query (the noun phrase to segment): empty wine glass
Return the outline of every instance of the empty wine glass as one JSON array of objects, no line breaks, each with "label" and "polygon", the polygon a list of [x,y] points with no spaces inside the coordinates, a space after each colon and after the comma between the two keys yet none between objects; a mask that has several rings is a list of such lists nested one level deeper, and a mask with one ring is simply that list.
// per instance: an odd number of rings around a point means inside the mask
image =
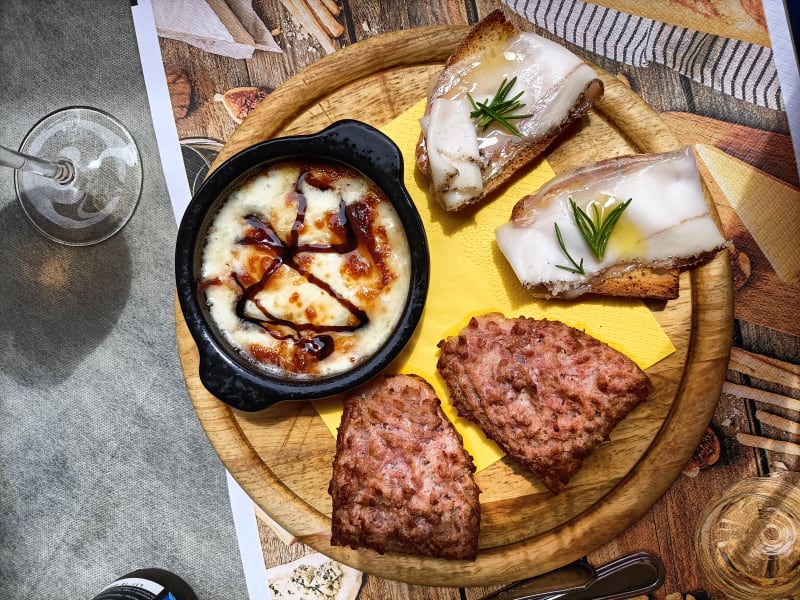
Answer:
[{"label": "empty wine glass", "polygon": [[15,168],[14,179],[16,195],[26,215],[37,229],[49,239],[71,246],[85,246],[106,240],[120,230],[130,219],[140,198],[142,186],[142,169],[139,151],[131,135],[120,122],[107,113],[93,108],[79,106],[65,108],[49,114],[37,123],[25,137],[18,152],[0,146],[0,165]]}]

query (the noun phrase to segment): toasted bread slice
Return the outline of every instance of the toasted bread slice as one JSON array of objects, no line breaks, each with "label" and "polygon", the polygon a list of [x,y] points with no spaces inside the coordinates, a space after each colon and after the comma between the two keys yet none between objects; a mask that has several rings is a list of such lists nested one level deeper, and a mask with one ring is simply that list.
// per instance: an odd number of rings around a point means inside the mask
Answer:
[{"label": "toasted bread slice", "polygon": [[[418,167],[431,181],[431,190],[447,210],[457,210],[480,200],[498,188],[520,169],[538,156],[570,124],[584,114],[603,93],[603,85],[594,70],[563,46],[530,32],[519,31],[500,10],[496,10],[475,25],[450,56],[433,84],[421,125],[422,131],[416,154]],[[504,83],[510,86],[505,99],[517,99],[521,105],[505,116],[516,128],[516,133],[497,121],[484,128],[473,115],[477,103],[491,103]]]},{"label": "toasted bread slice", "polygon": [[679,298],[680,268],[664,268],[626,265],[626,267],[614,271],[606,272],[598,276],[592,277],[588,285],[591,293],[598,295],[647,299],[664,300]]},{"label": "toasted bread slice", "polygon": [[[557,176],[533,194],[522,198],[512,210],[511,220],[496,230],[497,244],[522,284],[536,296],[573,298],[586,293],[618,296],[664,299],[677,298],[679,270],[705,261],[727,245],[709,210],[691,148],[685,147],[671,152],[617,157],[573,168]],[[630,199],[610,233],[604,251],[595,256],[577,222],[576,210],[580,209],[600,229],[599,222]]]}]

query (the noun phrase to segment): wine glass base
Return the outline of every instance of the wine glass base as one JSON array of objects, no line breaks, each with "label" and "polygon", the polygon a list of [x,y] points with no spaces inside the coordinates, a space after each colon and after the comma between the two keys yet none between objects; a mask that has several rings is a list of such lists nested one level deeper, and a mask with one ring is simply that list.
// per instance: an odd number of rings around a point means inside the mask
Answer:
[{"label": "wine glass base", "polygon": [[142,168],[140,154],[133,138],[120,122],[105,112],[87,107],[69,107],[50,114],[37,123],[22,141],[20,152],[53,162],[68,160],[76,170],[74,179],[66,184],[29,172],[17,170],[14,176],[17,197],[26,215],[36,228],[49,239],[66,245],[79,246],[94,244],[106,240],[124,227],[134,212],[140,198],[142,186]]},{"label": "wine glass base", "polygon": [[223,143],[217,140],[209,138],[185,138],[180,140],[181,149],[191,194],[195,194],[207,175],[216,157],[223,147]]},{"label": "wine glass base", "polygon": [[714,586],[731,598],[739,600],[761,599],[765,600],[789,598],[800,592],[800,489],[787,481],[773,477],[746,479],[731,487],[728,492],[709,506],[701,520],[696,539],[697,554],[701,567]]}]

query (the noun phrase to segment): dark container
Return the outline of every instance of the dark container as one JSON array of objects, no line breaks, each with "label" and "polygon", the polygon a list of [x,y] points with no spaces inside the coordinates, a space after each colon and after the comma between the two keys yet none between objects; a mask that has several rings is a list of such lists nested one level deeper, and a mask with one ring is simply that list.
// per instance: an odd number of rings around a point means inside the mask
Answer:
[{"label": "dark container", "polygon": [[[177,293],[184,318],[198,348],[200,359],[199,376],[206,389],[226,404],[245,411],[258,411],[283,400],[312,400],[338,395],[359,386],[381,373],[409,342],[421,317],[429,285],[430,261],[426,235],[420,216],[403,182],[403,156],[393,141],[369,125],[355,120],[342,120],[315,134],[275,138],[247,148],[229,159],[212,172],[194,196],[182,218],[177,235],[175,260]],[[293,158],[312,158],[337,161],[355,169],[373,181],[385,194],[394,207],[405,230],[411,256],[410,290],[399,322],[387,341],[374,355],[350,370],[324,378],[304,379],[271,375],[259,369],[226,341],[215,325],[197,285],[206,233],[218,208],[236,186],[258,169]]]},{"label": "dark container", "polygon": [[197,600],[197,596],[188,584],[178,576],[169,571],[156,568],[147,568],[133,571],[121,577],[102,590],[93,600]]}]

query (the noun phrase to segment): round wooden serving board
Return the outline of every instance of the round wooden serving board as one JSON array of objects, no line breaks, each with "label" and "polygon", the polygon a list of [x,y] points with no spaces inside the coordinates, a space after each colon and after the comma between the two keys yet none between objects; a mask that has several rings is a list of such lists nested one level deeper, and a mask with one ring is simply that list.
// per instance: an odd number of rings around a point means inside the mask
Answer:
[{"label": "round wooden serving board", "polygon": [[[255,503],[292,534],[316,550],[370,574],[417,584],[440,586],[478,586],[505,583],[546,572],[577,559],[614,538],[650,508],[680,474],[710,420],[725,376],[732,335],[732,294],[728,259],[724,251],[708,264],[681,275],[680,299],[651,306],[651,310],[678,350],[647,371],[656,386],[653,396],[629,415],[614,431],[611,439],[590,456],[564,493],[554,496],[506,457],[478,473],[482,514],[479,556],[473,563],[332,547],[329,542],[331,502],[327,492],[336,442],[310,403],[283,402],[257,414],[235,411],[208,393],[198,378],[198,353],[178,308],[176,314],[178,345],[187,386],[202,426],[224,464]],[[324,58],[285,83],[265,100],[245,121],[227,143],[216,163],[257,142],[284,135],[314,132],[341,118],[355,118],[380,127],[425,96],[430,81],[468,29],[436,27],[391,33],[366,40]],[[635,152],[663,152],[681,145],[657,114],[618,80],[601,72],[607,90],[603,99],[578,128],[573,128],[548,151],[545,158],[557,173],[568,166]]]}]

